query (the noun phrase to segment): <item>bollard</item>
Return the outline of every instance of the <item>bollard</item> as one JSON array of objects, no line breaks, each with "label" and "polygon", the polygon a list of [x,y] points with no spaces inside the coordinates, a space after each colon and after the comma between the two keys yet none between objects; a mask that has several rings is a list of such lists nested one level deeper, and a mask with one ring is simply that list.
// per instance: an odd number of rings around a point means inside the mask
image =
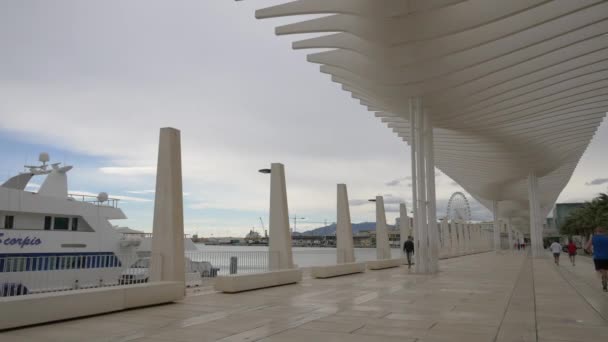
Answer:
[{"label": "bollard", "polygon": [[237,273],[238,265],[238,259],[236,256],[232,256],[230,259],[230,274],[235,274]]}]

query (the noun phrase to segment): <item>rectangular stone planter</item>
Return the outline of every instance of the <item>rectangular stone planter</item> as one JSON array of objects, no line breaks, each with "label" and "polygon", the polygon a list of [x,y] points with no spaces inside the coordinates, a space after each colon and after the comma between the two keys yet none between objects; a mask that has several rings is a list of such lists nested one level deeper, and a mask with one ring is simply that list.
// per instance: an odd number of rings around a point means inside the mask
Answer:
[{"label": "rectangular stone planter", "polygon": [[365,272],[366,268],[366,265],[363,261],[358,263],[348,263],[326,266],[311,267],[311,273],[312,277],[317,278],[327,278],[345,275],[357,273]]},{"label": "rectangular stone planter", "polygon": [[298,268],[299,269],[289,269],[250,274],[222,276],[218,276],[215,281],[215,290],[228,293],[233,293],[276,286],[296,283],[302,281],[302,270]]},{"label": "rectangular stone planter", "polygon": [[77,290],[61,292],[53,292],[21,296],[0,298],[0,330],[67,319],[93,315],[139,307],[171,302],[183,298],[185,293],[184,283],[180,282],[154,282],[141,284],[117,286],[101,288]]},{"label": "rectangular stone planter", "polygon": [[389,268],[398,267],[403,264],[402,258],[397,258],[395,259],[384,259],[368,261],[367,264],[367,268],[371,270],[377,270]]}]

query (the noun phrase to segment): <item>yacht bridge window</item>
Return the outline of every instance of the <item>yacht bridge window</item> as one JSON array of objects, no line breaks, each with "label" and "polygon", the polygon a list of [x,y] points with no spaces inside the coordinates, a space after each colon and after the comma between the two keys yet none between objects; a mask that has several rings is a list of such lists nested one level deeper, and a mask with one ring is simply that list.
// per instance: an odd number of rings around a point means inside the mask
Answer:
[{"label": "yacht bridge window", "polygon": [[7,229],[13,229],[14,225],[14,216],[10,215],[12,216],[5,216],[4,224],[4,228]]},{"label": "yacht bridge window", "polygon": [[52,217],[50,216],[45,216],[44,223],[44,230],[50,230],[52,225]]},{"label": "yacht bridge window", "polygon": [[54,225],[53,229],[56,230],[68,230],[69,226],[69,218],[67,217],[54,217]]}]

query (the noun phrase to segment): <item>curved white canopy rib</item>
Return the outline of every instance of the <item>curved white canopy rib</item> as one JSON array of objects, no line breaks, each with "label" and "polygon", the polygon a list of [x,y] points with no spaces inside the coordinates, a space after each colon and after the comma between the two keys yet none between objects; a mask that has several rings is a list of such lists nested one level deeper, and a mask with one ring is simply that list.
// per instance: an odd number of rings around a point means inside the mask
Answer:
[{"label": "curved white canopy rib", "polygon": [[600,0],[556,1],[536,0],[408,0],[298,0],[257,11],[255,17],[264,18],[317,14],[326,16],[276,27],[276,34],[328,33],[322,36],[293,42],[293,49],[328,48],[332,50],[309,54],[308,61],[322,65],[320,69],[372,111],[399,137],[409,143],[410,133],[408,98],[420,97],[434,128],[434,151],[436,166],[489,208],[492,201],[501,201],[500,216],[525,217],[529,216],[527,176],[532,173],[538,176],[541,213],[546,215],[569,180],[578,162],[608,110],[608,2]]}]

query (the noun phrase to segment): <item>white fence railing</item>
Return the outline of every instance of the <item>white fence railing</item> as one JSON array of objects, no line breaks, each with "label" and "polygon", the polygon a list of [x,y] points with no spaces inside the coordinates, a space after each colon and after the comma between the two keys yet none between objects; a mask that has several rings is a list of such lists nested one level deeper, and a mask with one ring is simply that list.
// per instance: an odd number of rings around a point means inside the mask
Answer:
[{"label": "white fence railing", "polygon": [[194,251],[186,253],[186,258],[190,260],[194,264],[202,265],[200,272],[203,277],[214,277],[219,275],[240,274],[264,272],[269,270],[269,251]]},{"label": "white fence railing", "polygon": [[121,285],[131,283],[129,279],[147,281],[148,270],[131,267],[139,261],[136,255],[117,255],[113,253],[57,253],[51,255],[31,256],[0,255],[0,297],[31,294],[47,292],[65,291],[79,289]]},{"label": "white fence railing", "polygon": [[[17,296],[48,292],[67,291],[80,289],[144,283],[149,281],[151,266],[151,257],[139,257],[134,254],[124,255],[117,255],[113,253],[58,253],[52,255],[34,256],[0,255],[0,297]],[[185,253],[185,267],[188,285],[198,285],[204,278],[213,278],[219,275],[254,273],[268,271],[269,267],[269,251],[196,251]]]}]

